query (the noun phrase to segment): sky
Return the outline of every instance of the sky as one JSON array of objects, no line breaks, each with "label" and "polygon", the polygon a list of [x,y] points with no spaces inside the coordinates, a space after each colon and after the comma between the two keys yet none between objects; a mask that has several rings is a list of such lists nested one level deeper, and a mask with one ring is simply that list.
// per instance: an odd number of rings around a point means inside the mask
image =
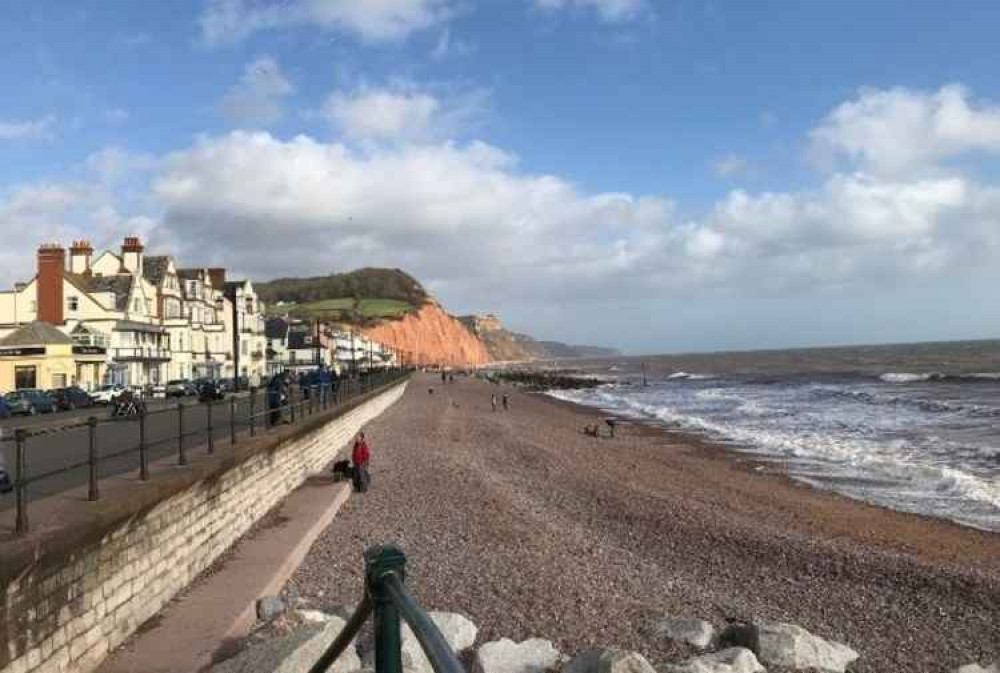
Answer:
[{"label": "sky", "polygon": [[454,313],[497,312],[509,327],[541,338],[619,347],[629,354],[1000,337],[1000,79],[996,75],[1000,3],[990,0],[945,3],[880,0],[822,2],[687,0],[175,0],[162,4],[116,0],[3,0],[0,42],[0,288],[32,276],[37,245],[86,238],[99,247],[117,247],[124,235],[141,235],[151,253],[172,253],[182,266],[222,266],[251,279],[324,274],[367,266],[399,267],[415,275]]}]

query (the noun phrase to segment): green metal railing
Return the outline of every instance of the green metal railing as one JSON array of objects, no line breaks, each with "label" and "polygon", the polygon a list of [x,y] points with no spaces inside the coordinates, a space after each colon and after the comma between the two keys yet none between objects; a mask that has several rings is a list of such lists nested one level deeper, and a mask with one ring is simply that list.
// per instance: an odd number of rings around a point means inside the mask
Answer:
[{"label": "green metal railing", "polygon": [[309,673],[325,673],[355,638],[368,618],[374,614],[375,658],[375,673],[402,673],[401,638],[401,617],[408,623],[436,673],[465,673],[464,669],[437,626],[409,593],[404,585],[406,558],[401,549],[392,545],[379,545],[365,550],[365,588],[362,600],[341,632],[311,669]]}]

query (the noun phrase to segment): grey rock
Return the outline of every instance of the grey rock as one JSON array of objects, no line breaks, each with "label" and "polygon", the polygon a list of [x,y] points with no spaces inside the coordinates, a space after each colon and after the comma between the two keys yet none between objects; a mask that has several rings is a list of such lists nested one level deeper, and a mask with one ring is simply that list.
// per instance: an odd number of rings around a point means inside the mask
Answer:
[{"label": "grey rock", "polygon": [[689,644],[701,650],[706,650],[711,646],[715,638],[715,630],[712,624],[703,620],[694,618],[668,617],[656,623],[653,629],[653,635],[657,638],[665,638],[677,642]]},{"label": "grey rock", "polygon": [[[308,624],[286,636],[256,643],[234,657],[216,665],[211,669],[212,673],[259,673],[263,671],[270,673],[298,673],[309,670],[346,625],[346,621],[332,615],[330,620],[324,625]],[[329,670],[335,673],[352,673],[362,668],[361,662],[353,648],[349,646],[340,656]]]},{"label": "grey rock", "polygon": [[844,644],[825,640],[796,625],[757,619],[754,623],[758,631],[759,643],[758,657],[765,665],[776,665],[796,669],[816,669],[825,673],[843,673],[848,665],[858,658],[858,653]]},{"label": "grey rock", "polygon": [[987,667],[979,666],[981,665],[975,663],[962,666],[954,670],[953,673],[1000,673],[1000,660]]},{"label": "grey rock", "polygon": [[563,669],[563,673],[657,673],[643,655],[636,652],[626,652],[614,649],[593,649],[579,655],[570,661]]},{"label": "grey rock", "polygon": [[761,673],[767,671],[757,659],[751,650],[740,647],[732,647],[717,652],[696,657],[675,665],[666,665],[663,669],[663,673]]},{"label": "grey rock", "polygon": [[557,665],[561,660],[561,654],[550,641],[534,638],[517,643],[509,639],[503,639],[484,644],[477,651],[474,669],[475,673],[540,673]]},{"label": "grey rock", "polygon": [[[471,647],[474,643],[478,630],[474,623],[464,616],[456,613],[432,612],[428,614],[441,631],[443,636],[456,654]],[[433,669],[418,640],[408,625],[404,623],[401,630],[401,652],[403,669],[409,673],[432,673]],[[358,643],[358,652],[365,666],[374,667],[374,645],[371,632],[367,631]]]},{"label": "grey rock", "polygon": [[285,602],[281,597],[275,596],[267,596],[257,600],[256,607],[257,618],[263,621],[271,621],[284,613],[287,607]]}]

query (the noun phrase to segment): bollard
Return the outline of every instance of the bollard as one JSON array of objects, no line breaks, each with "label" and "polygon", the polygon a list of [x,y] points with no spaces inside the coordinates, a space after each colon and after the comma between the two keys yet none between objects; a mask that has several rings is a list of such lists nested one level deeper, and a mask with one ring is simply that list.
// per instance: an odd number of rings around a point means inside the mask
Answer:
[{"label": "bollard", "polygon": [[188,464],[187,458],[184,445],[184,407],[183,402],[178,402],[177,408],[178,412],[178,465],[184,466]]},{"label": "bollard", "polygon": [[15,532],[19,535],[26,534],[29,530],[26,496],[27,478],[26,472],[27,468],[26,451],[26,432],[22,427],[15,430],[16,453],[15,457],[17,474],[17,479],[15,484],[16,492],[16,515]]},{"label": "bollard", "polygon": [[212,401],[206,401],[206,419],[208,438],[208,454],[214,454],[214,442],[213,419],[213,405]]},{"label": "bollard", "polygon": [[366,568],[366,590],[374,604],[375,673],[400,673],[402,669],[401,644],[401,623],[399,611],[384,584],[387,575],[395,574],[401,581],[405,580],[405,571],[406,557],[400,549],[392,544],[368,548],[364,553]]},{"label": "bollard", "polygon": [[255,402],[256,390],[254,386],[250,386],[249,409],[249,433],[250,437],[255,437]]},{"label": "bollard", "polygon": [[148,449],[146,441],[146,419],[147,411],[144,404],[139,411],[139,445],[140,467],[140,480],[145,481],[149,480],[149,464]]},{"label": "bollard", "polygon": [[230,441],[231,445],[235,445],[236,441],[236,398],[234,396],[230,398]]},{"label": "bollard", "polygon": [[89,488],[88,499],[93,502],[100,498],[98,480],[99,476],[98,471],[97,434],[98,419],[95,417],[89,417],[87,421],[89,438],[89,451],[88,455],[89,469]]}]

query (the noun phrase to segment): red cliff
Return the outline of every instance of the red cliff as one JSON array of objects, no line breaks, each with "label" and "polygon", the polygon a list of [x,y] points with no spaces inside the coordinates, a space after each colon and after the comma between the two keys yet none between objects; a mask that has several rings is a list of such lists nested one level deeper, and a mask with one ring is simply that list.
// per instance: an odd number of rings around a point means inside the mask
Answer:
[{"label": "red cliff", "polygon": [[457,366],[488,364],[492,359],[483,342],[458,320],[445,312],[437,303],[432,302],[422,306],[418,311],[408,314],[403,319],[385,321],[377,326],[363,330],[364,334],[376,341],[393,346],[406,352],[408,361],[420,364],[431,364]]}]

